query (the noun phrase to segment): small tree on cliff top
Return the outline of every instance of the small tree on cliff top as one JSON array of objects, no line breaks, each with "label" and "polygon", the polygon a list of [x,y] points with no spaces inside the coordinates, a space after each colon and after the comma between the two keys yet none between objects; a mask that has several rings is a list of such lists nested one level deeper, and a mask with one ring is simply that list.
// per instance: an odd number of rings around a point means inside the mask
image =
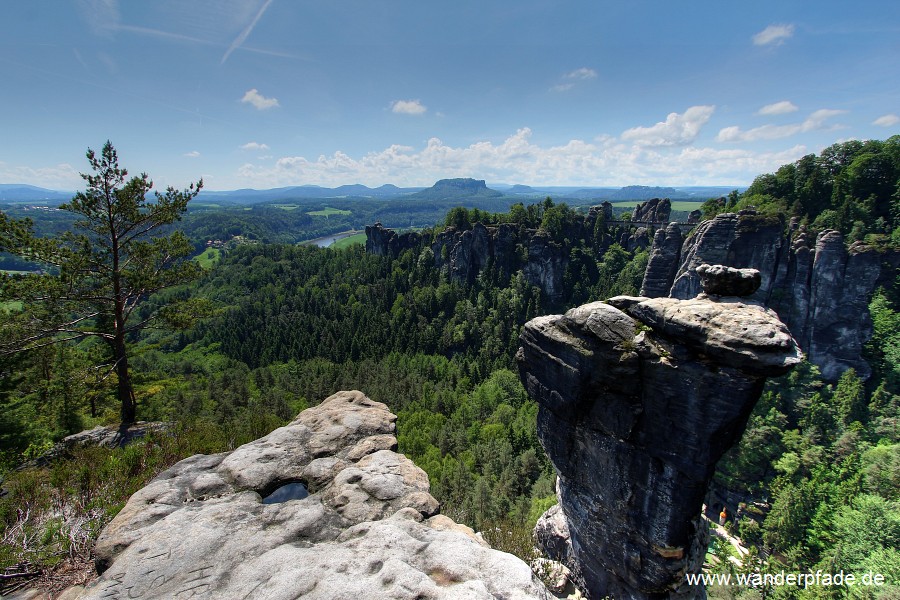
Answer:
[{"label": "small tree on cliff top", "polygon": [[98,157],[90,148],[87,155],[93,174],[82,174],[87,189],[59,208],[76,213],[75,230],[56,238],[39,237],[34,234],[31,219],[12,220],[0,211],[0,249],[49,267],[51,274],[32,274],[0,277],[0,300],[17,300],[23,308],[3,317],[0,354],[8,354],[41,348],[51,344],[94,337],[104,340],[109,345],[111,360],[107,373],[116,375],[122,423],[133,423],[136,417],[136,402],[129,371],[127,344],[129,335],[157,321],[167,321],[174,326],[186,326],[202,307],[198,301],[174,302],[145,314],[138,314],[137,307],[154,292],[189,281],[199,273],[199,265],[186,259],[192,253],[192,247],[185,235],[177,231],[166,235],[164,229],[182,216],[189,201],[199,193],[203,180],[182,191],[169,187],[163,195],[156,191],[154,203],[145,198],[153,185],[146,173],[126,180],[127,171],[119,167],[116,149],[107,141]]}]

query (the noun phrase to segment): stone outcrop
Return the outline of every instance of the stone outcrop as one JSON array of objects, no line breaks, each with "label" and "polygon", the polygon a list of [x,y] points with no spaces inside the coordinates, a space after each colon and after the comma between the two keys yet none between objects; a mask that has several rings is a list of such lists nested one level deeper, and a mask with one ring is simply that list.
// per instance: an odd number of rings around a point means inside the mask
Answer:
[{"label": "stone outcrop", "polygon": [[551,557],[564,562],[589,598],[647,599],[704,597],[703,587],[686,585],[685,574],[700,572],[706,551],[708,532],[699,512],[717,461],[739,438],[767,377],[783,374],[800,361],[800,350],[775,313],[756,302],[734,297],[693,299],[617,297],[608,304],[597,302],[573,309],[562,315],[539,317],[525,325],[517,358],[521,377],[530,395],[539,403],[538,435],[558,474],[557,491],[560,507],[540,521],[536,537]]},{"label": "stone outcrop", "polygon": [[[701,281],[697,269],[704,264],[719,264],[737,268],[754,268],[760,272],[760,286],[751,297],[773,309],[789,328],[811,362],[817,365],[826,380],[836,381],[847,368],[853,368],[865,378],[872,371],[861,355],[862,348],[871,336],[872,328],[867,306],[874,289],[896,270],[897,253],[882,255],[863,243],[855,243],[848,248],[839,232],[825,229],[815,239],[794,220],[788,227],[778,218],[746,210],[739,213],[723,213],[700,224],[684,242],[680,252],[673,251],[668,228],[664,237],[657,233],[651,251],[651,260],[645,275],[642,294],[651,297],[693,298],[701,292]],[[673,268],[678,272],[668,287],[666,276]]]},{"label": "stone outcrop", "polygon": [[538,230],[529,239],[527,249],[527,261],[523,269],[523,274],[528,282],[541,288],[550,298],[558,298],[562,293],[562,283],[568,261],[568,256],[564,246],[555,242],[544,230]]},{"label": "stone outcrop", "polygon": [[376,223],[372,226],[366,226],[365,231],[367,237],[365,247],[367,253],[379,256],[389,256],[395,258],[399,256],[401,252],[407,249],[415,249],[421,244],[421,235],[416,232],[408,232],[400,234],[391,229],[384,228],[381,223]]},{"label": "stone outcrop", "polygon": [[807,324],[802,336],[810,357],[826,378],[836,380],[848,367],[852,367],[865,379],[872,373],[870,367],[861,357],[863,346],[871,338],[873,327],[868,308],[869,301],[880,275],[881,261],[879,253],[859,241],[846,249],[840,232],[826,230],[817,237],[809,291],[810,302],[807,314]]},{"label": "stone outcrop", "polygon": [[781,260],[783,224],[778,218],[758,214],[754,211],[749,210],[739,213],[724,213],[698,225],[683,245],[679,269],[670,292],[671,297],[685,299],[694,297],[701,292],[700,278],[695,269],[702,264],[720,264],[737,268],[755,268],[761,272],[761,285],[753,299],[765,302],[772,290]]},{"label": "stone outcrop", "polygon": [[680,229],[676,223],[671,223],[664,229],[659,229],[655,232],[653,243],[643,281],[641,291],[641,296],[654,297],[666,296],[674,281],[678,268],[683,237]]},{"label": "stone outcrop", "polygon": [[403,455],[396,453],[395,416],[359,392],[341,392],[299,415],[292,423],[226,454],[193,456],[174,465],[135,494],[102,533],[94,550],[100,577],[83,592],[80,599],[121,598],[351,598],[507,598],[511,599],[544,598],[548,595],[526,564],[511,555],[492,550],[468,528],[438,514],[438,504],[430,494],[427,475]]},{"label": "stone outcrop", "polygon": [[737,269],[721,265],[715,265],[703,264],[698,267],[696,271],[700,278],[703,293],[708,295],[729,296],[736,296],[743,297],[752,295],[761,286],[761,276],[758,270],[749,268]]},{"label": "stone outcrop", "polygon": [[669,222],[671,213],[671,203],[669,199],[654,198],[643,203],[639,203],[635,208],[632,215],[631,220],[637,222],[656,224]]}]

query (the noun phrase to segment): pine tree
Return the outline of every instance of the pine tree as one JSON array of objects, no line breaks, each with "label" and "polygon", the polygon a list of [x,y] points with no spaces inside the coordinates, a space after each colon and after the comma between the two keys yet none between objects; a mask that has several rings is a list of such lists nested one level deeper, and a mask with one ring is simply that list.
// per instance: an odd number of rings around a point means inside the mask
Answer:
[{"label": "pine tree", "polygon": [[89,149],[87,155],[93,174],[82,174],[87,189],[59,208],[76,214],[75,229],[55,239],[35,236],[30,220],[12,220],[0,211],[0,249],[41,265],[50,273],[1,278],[0,299],[21,301],[24,309],[3,320],[0,353],[10,354],[89,337],[99,338],[107,343],[111,359],[107,371],[115,374],[123,424],[136,419],[136,403],[129,370],[127,346],[130,334],[155,322],[165,320],[177,326],[186,326],[201,307],[199,302],[174,302],[143,314],[136,310],[153,292],[189,281],[200,273],[199,265],[186,259],[194,250],[182,232],[167,232],[167,227],[182,217],[189,201],[199,193],[203,180],[180,192],[170,187],[151,203],[146,197],[154,185],[146,173],[127,179],[127,170],[119,167],[116,149],[107,141],[99,156]]}]

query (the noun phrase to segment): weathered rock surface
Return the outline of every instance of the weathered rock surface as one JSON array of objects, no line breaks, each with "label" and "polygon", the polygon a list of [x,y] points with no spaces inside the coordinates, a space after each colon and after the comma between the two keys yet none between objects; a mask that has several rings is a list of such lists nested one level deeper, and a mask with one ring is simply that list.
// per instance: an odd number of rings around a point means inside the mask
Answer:
[{"label": "weathered rock surface", "polygon": [[366,242],[366,252],[378,256],[388,256],[396,258],[403,250],[415,248],[418,246],[421,240],[421,235],[416,232],[408,232],[400,234],[391,229],[385,228],[380,223],[376,223],[372,226],[366,226],[365,231],[367,237]]},{"label": "weathered rock surface", "polygon": [[678,269],[681,249],[683,238],[680,229],[676,223],[671,223],[664,229],[658,229],[655,234],[640,294],[649,297],[657,297],[666,296],[673,283]]},{"label": "weathered rock surface", "polygon": [[[736,268],[754,268],[760,272],[760,286],[750,297],[773,309],[788,327],[810,361],[818,366],[825,380],[836,381],[845,370],[852,367],[865,378],[871,371],[860,352],[873,333],[867,307],[873,291],[895,272],[900,253],[881,254],[860,242],[847,249],[840,233],[832,230],[822,231],[814,241],[805,228],[793,221],[787,229],[779,219],[747,210],[738,214],[724,213],[700,224],[684,243],[679,253],[673,252],[668,236],[655,236],[641,294],[651,297],[693,298],[703,290],[698,267],[705,264],[719,264]],[[666,274],[674,268],[677,272],[672,283],[665,286]]]},{"label": "weathered rock surface", "polygon": [[669,199],[654,198],[646,202],[640,203],[634,209],[631,220],[636,222],[651,223],[666,223],[670,220],[671,210],[671,203]]},{"label": "weathered rock surface", "polygon": [[761,285],[761,276],[759,270],[750,268],[738,269],[721,265],[715,265],[703,264],[698,267],[696,271],[700,278],[703,293],[710,295],[729,296],[736,296],[740,297],[751,296]]},{"label": "weathered rock surface", "polygon": [[[437,513],[439,505],[430,494],[427,475],[402,455],[396,453],[395,416],[359,392],[340,392],[300,414],[292,423],[230,453],[184,459],[135,494],[101,535],[95,550],[100,577],[79,597],[84,600],[106,598],[299,598],[546,598],[547,592],[521,560],[489,548],[467,528]],[[288,482],[302,482],[310,492],[306,497],[269,504],[262,500]]]},{"label": "weathered rock surface", "polygon": [[646,599],[703,597],[704,589],[685,585],[685,574],[701,571],[708,535],[700,517],[701,505],[717,461],[740,437],[767,376],[783,374],[800,361],[799,349],[775,313],[754,302],[737,298],[680,300],[619,297],[606,304],[598,302],[575,308],[562,315],[539,317],[525,325],[517,358],[521,377],[530,395],[539,402],[538,435],[558,473],[557,493],[562,514],[546,514],[539,525],[536,537],[552,558],[565,562],[590,598]]},{"label": "weathered rock surface", "polygon": [[508,277],[521,269],[528,282],[541,288],[549,297],[558,297],[562,291],[562,283],[569,257],[568,249],[552,240],[543,230],[523,230],[514,224],[507,223],[494,227],[487,227],[477,222],[471,229],[460,231],[452,227],[446,229],[436,236],[431,247],[436,266],[440,269],[445,269],[452,281],[472,284],[478,275],[492,264],[503,276]]}]

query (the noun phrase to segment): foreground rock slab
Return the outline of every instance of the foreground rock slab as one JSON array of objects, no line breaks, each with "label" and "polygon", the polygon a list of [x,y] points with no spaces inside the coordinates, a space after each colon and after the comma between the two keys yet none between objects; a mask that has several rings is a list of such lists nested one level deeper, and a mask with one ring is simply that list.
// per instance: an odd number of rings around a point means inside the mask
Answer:
[{"label": "foreground rock slab", "polygon": [[[396,451],[395,416],[384,406],[355,391],[335,393],[320,405],[302,412],[292,423],[230,453],[194,456],[177,463],[135,494],[100,536],[95,551],[100,578],[79,595],[81,599],[122,598],[291,599],[430,598],[440,599],[547,598],[547,592],[522,560],[488,547],[472,530],[438,514],[438,503],[429,493],[428,475]],[[309,494],[269,504],[276,490],[300,482]]]},{"label": "foreground rock slab", "polygon": [[590,598],[647,599],[706,597],[703,587],[686,585],[685,574],[701,572],[709,535],[700,517],[701,505],[717,461],[740,437],[767,376],[782,375],[800,361],[802,355],[787,329],[769,309],[737,297],[691,299],[620,297],[571,309],[564,315],[538,317],[524,326],[518,357],[520,374],[528,392],[539,404],[538,435],[558,473],[557,494],[561,505],[545,514],[535,532],[540,545],[551,557],[566,564]]}]

